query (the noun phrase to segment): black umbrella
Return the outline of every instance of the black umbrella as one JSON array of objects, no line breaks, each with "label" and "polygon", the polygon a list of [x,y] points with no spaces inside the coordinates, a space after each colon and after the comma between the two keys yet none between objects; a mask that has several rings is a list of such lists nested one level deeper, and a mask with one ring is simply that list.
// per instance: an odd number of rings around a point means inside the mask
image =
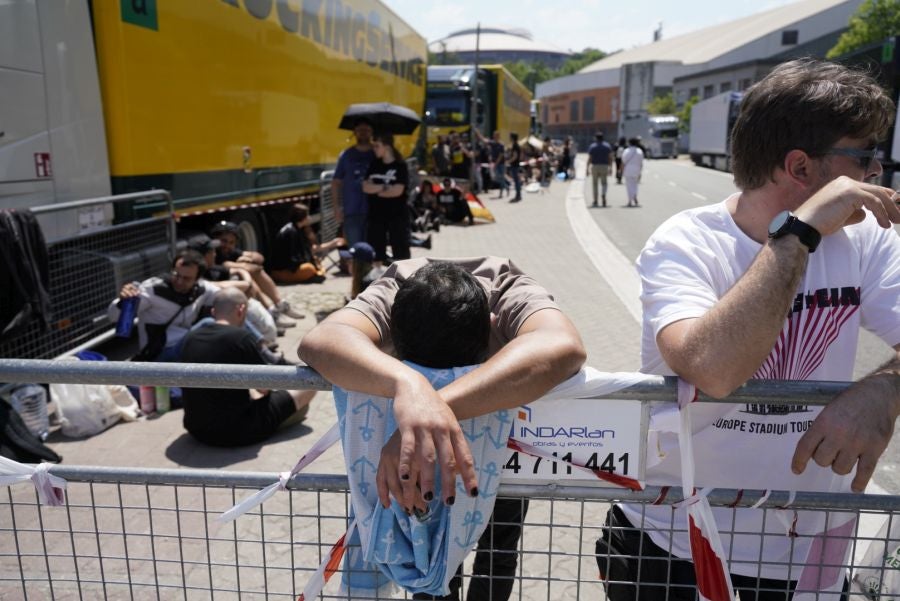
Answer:
[{"label": "black umbrella", "polygon": [[411,135],[421,121],[420,117],[409,108],[389,103],[363,103],[350,105],[345,112],[339,125],[339,129],[353,130],[361,118],[370,122],[373,128],[377,132],[389,133],[397,135]]}]

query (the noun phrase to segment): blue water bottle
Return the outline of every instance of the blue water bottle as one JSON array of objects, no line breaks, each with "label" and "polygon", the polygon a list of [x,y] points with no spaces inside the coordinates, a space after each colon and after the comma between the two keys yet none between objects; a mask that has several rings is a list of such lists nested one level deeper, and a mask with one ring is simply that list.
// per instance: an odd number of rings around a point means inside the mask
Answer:
[{"label": "blue water bottle", "polygon": [[118,304],[120,312],[116,327],[116,337],[129,338],[131,335],[140,300],[139,295],[118,300]]}]

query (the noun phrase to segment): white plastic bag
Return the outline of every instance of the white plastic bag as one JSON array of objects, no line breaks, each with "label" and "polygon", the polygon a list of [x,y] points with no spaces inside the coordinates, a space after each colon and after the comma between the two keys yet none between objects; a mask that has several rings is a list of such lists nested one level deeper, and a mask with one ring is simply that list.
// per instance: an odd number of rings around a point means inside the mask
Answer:
[{"label": "white plastic bag", "polygon": [[62,434],[69,437],[84,437],[96,434],[115,424],[122,416],[119,406],[111,394],[108,386],[102,385],[60,384],[50,384],[51,397],[55,402],[59,412]]},{"label": "white plastic bag", "polygon": [[108,385],[107,387],[113,400],[118,406],[122,420],[126,422],[136,421],[140,414],[138,402],[126,386],[120,385]]},{"label": "white plastic bag", "polygon": [[859,566],[854,570],[853,579],[854,585],[869,599],[884,601],[895,601],[900,600],[900,518],[895,516],[886,519],[877,535],[871,542]]}]

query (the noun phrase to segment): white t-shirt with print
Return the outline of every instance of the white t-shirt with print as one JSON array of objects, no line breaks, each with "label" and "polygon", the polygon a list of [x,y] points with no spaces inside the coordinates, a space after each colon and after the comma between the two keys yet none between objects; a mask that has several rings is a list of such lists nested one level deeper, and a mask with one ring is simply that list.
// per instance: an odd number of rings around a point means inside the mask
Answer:
[{"label": "white t-shirt with print", "polygon": [[[880,228],[869,213],[863,222],[824,238],[816,251],[810,255],[806,271],[775,347],[754,377],[766,379],[851,381],[860,327],[865,327],[893,347],[900,342],[900,238],[895,231]],[[672,322],[704,315],[747,271],[762,246],[738,228],[724,203],[688,210],[669,219],[650,237],[638,260],[643,302],[642,372],[670,376],[674,374],[664,362],[655,343],[657,333]],[[692,406],[693,434],[697,487],[810,491],[848,491],[852,476],[839,476],[811,461],[802,475],[794,475],[789,466],[797,442],[821,410],[816,407],[696,403]],[[799,568],[787,573],[793,544],[793,563],[805,561],[810,538],[787,538],[785,526],[769,512],[764,522],[764,510],[714,508],[732,573],[756,576],[760,557],[760,533],[765,529],[762,577],[782,580],[798,578]],[[669,404],[653,408],[650,425],[652,448],[648,448],[647,482],[656,485],[681,485],[677,408]],[[669,531],[678,531],[672,542],[672,552],[678,557],[690,557],[685,511],[669,507],[629,505],[623,508],[630,521],[643,525],[657,546],[669,549]],[[821,532],[823,524],[821,512],[801,512],[796,527],[799,534]],[[751,302],[772,302],[765,293]],[[730,532],[745,532],[731,541]]]}]

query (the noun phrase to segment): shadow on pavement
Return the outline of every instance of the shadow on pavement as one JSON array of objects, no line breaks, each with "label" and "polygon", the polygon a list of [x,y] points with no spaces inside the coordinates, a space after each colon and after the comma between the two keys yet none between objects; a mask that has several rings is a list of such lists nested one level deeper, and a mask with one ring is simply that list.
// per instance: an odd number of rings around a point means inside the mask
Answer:
[{"label": "shadow on pavement", "polygon": [[257,458],[260,450],[264,445],[272,444],[303,437],[314,431],[305,424],[297,424],[278,431],[264,442],[246,446],[229,448],[212,446],[201,443],[185,432],[178,437],[166,448],[165,455],[169,460],[182,466],[194,468],[220,468],[236,464]]}]

